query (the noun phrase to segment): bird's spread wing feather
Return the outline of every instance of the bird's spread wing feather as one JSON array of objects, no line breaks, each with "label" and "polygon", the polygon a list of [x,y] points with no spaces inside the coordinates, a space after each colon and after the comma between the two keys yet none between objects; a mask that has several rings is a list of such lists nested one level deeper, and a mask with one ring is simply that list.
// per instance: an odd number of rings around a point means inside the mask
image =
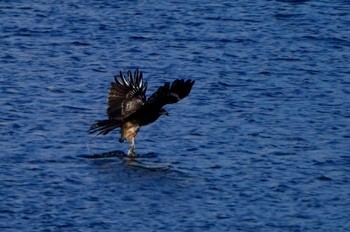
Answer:
[{"label": "bird's spread wing feather", "polygon": [[164,105],[169,104],[173,104],[186,97],[190,92],[194,83],[194,81],[192,80],[188,80],[178,79],[174,81],[173,80],[171,86],[169,82],[165,83],[163,86],[159,87],[157,91],[152,94],[147,100],[144,107],[149,108],[154,108],[161,109]]},{"label": "bird's spread wing feather", "polygon": [[145,94],[147,87],[147,83],[143,81],[142,72],[139,73],[136,69],[133,76],[129,70],[126,78],[121,71],[119,76],[115,76],[115,82],[112,82],[111,85],[108,98],[108,105],[107,114],[110,119],[123,119],[127,117],[139,109],[143,105],[146,100]]}]

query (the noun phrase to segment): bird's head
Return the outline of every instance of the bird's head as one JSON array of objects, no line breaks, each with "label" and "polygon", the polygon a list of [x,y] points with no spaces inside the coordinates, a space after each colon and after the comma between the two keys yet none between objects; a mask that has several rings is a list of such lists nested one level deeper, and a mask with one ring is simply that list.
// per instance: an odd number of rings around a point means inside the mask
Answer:
[{"label": "bird's head", "polygon": [[159,111],[159,115],[164,115],[169,116],[169,114],[165,109],[161,108]]}]

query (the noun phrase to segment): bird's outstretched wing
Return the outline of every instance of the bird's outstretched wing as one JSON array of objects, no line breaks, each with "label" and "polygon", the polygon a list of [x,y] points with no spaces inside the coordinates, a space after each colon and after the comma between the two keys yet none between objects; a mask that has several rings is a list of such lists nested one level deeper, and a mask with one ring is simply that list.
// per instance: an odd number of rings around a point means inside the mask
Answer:
[{"label": "bird's outstretched wing", "polygon": [[175,79],[177,80],[173,81],[171,86],[169,82],[166,82],[163,86],[159,87],[157,91],[152,94],[147,100],[145,103],[144,107],[146,108],[161,109],[164,105],[168,104],[172,104],[175,103],[184,98],[189,94],[195,81],[191,80]]},{"label": "bird's outstretched wing", "polygon": [[111,85],[108,98],[108,105],[107,114],[110,119],[117,119],[121,120],[127,117],[139,109],[143,105],[146,100],[145,94],[147,87],[147,82],[144,82],[143,79],[142,72],[139,73],[137,69],[136,69],[133,76],[129,70],[126,78],[121,71],[119,76],[115,76],[115,82],[112,82]]}]

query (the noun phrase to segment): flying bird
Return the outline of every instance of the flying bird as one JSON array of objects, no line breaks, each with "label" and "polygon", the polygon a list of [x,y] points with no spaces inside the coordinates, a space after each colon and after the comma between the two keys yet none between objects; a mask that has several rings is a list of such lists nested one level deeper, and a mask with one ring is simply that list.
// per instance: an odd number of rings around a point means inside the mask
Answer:
[{"label": "flying bird", "polygon": [[118,142],[122,142],[126,140],[130,143],[130,148],[128,152],[128,156],[133,157],[135,156],[135,138],[140,128],[141,127],[154,122],[162,115],[168,115],[168,113],[163,107],[167,104],[173,104],[186,97],[190,92],[195,81],[191,80],[177,79],[171,83],[167,82],[156,90],[153,94],[146,98],[147,82],[143,81],[143,74],[136,69],[133,76],[130,70],[125,77],[121,71],[119,75],[114,77],[114,82],[111,82],[108,99],[108,106],[107,111],[108,119],[95,121],[89,131],[90,134],[95,133],[105,135],[119,127],[121,136]]}]

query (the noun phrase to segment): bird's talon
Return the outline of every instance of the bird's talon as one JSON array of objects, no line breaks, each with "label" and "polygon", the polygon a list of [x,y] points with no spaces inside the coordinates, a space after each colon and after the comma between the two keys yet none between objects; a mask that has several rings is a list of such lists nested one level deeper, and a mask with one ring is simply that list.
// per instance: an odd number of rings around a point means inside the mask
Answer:
[{"label": "bird's talon", "polygon": [[130,150],[132,149],[129,150],[127,155],[129,156],[127,157],[134,158],[136,156],[134,150]]}]

